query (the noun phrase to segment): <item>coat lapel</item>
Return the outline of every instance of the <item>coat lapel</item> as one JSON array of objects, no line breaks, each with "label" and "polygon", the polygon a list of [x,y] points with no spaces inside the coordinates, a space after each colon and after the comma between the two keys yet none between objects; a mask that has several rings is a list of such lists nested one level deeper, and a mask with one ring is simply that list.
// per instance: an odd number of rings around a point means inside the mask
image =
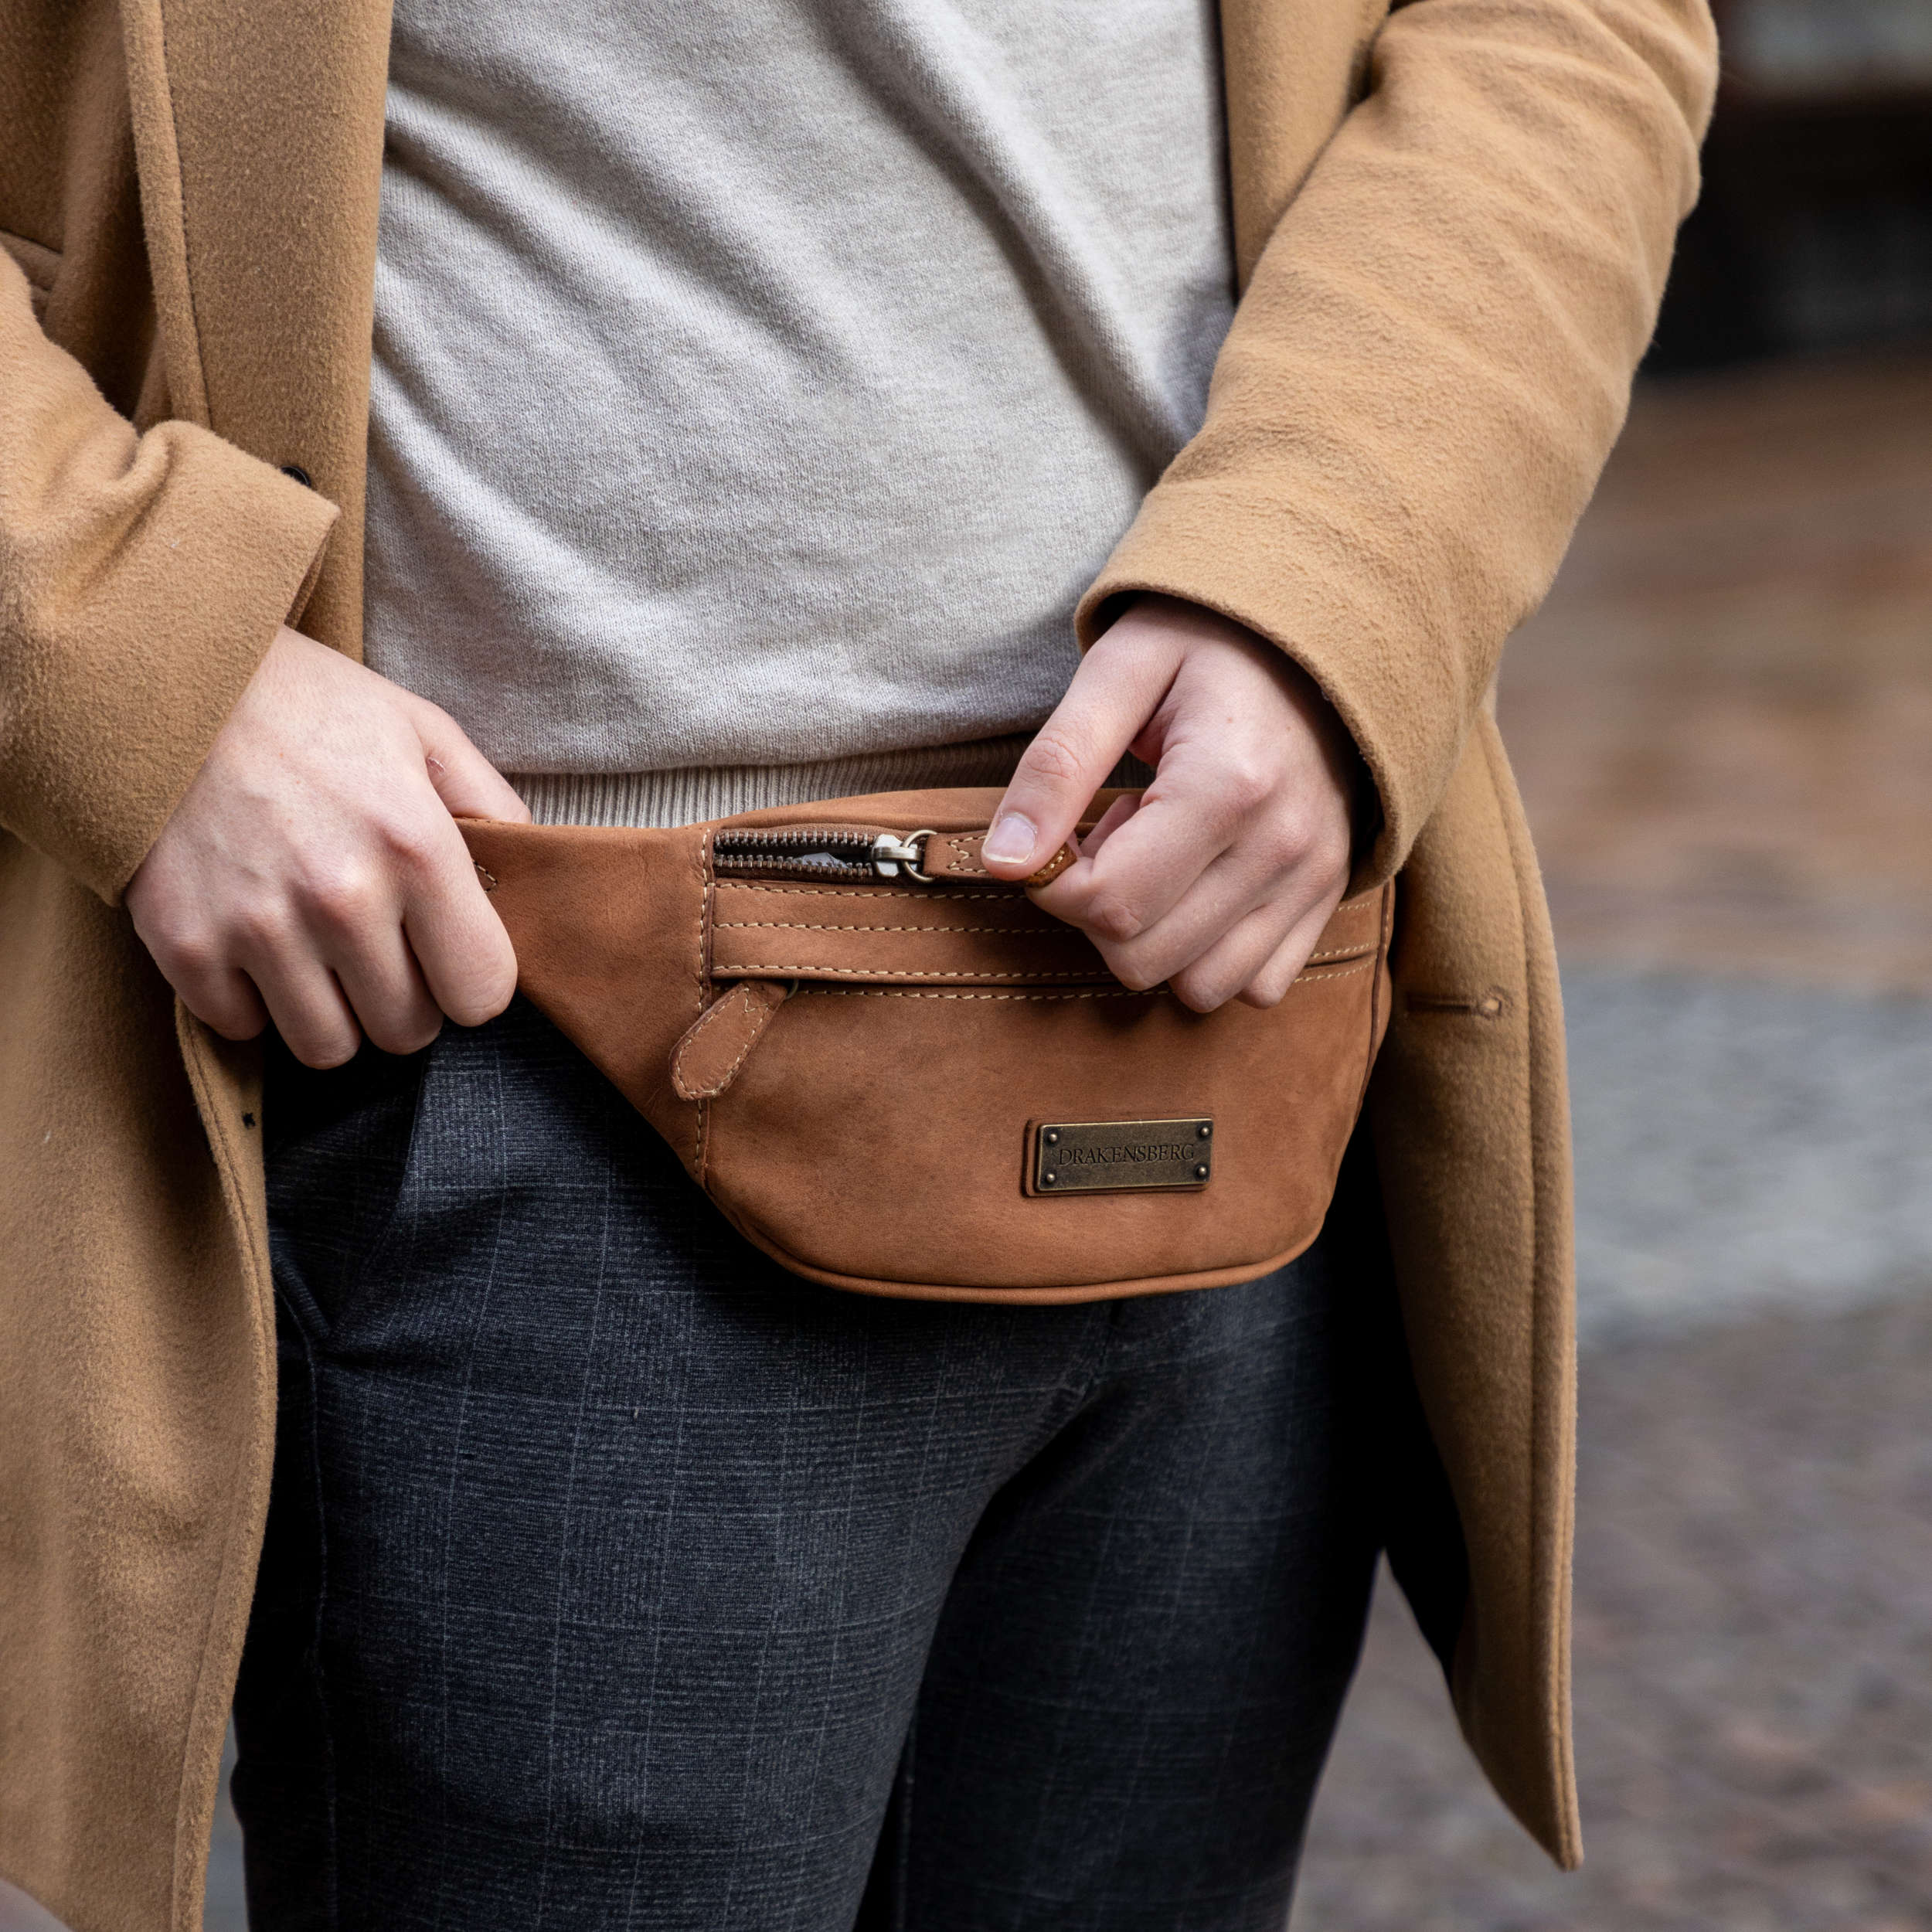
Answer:
[{"label": "coat lapel", "polygon": [[1389,9],[1386,0],[1221,0],[1219,11],[1231,192],[1240,284],[1245,288],[1260,253],[1325,144],[1362,89],[1368,48]]},{"label": "coat lapel", "polygon": [[138,165],[167,371],[175,410],[276,465],[299,465],[345,512],[304,626],[346,649],[359,643],[361,532],[373,284],[391,0],[121,0]]}]

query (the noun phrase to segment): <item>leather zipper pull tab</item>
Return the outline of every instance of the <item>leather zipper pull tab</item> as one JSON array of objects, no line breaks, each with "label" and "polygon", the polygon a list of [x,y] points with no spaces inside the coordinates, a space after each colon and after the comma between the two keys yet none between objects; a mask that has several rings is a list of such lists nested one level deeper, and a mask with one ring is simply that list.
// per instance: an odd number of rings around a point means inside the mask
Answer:
[{"label": "leather zipper pull tab", "polygon": [[680,1097],[690,1103],[718,1097],[730,1089],[772,1017],[794,988],[796,981],[748,980],[738,982],[709,1005],[689,1028],[673,1050],[671,1063],[672,1087]]},{"label": "leather zipper pull tab", "polygon": [[1046,863],[1021,883],[1029,889],[1040,888],[1049,884],[1075,862],[1078,855],[1071,842],[1064,842]]}]

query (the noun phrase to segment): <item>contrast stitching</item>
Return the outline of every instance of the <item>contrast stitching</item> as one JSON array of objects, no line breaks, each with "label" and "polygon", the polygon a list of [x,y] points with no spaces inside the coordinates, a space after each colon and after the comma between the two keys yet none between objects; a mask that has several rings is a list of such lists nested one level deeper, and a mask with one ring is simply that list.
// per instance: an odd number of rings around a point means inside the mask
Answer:
[{"label": "contrast stitching", "polygon": [[[714,835],[707,833],[695,855],[700,885],[698,912],[696,996],[699,1004],[698,1020],[710,1009],[705,1005],[705,994],[710,981],[708,937],[712,915],[712,896],[714,889],[713,852]],[[695,1178],[701,1187],[704,1185],[707,1151],[708,1104],[700,1097],[695,1107],[693,1168]]]},{"label": "contrast stitching", "polygon": [[1094,970],[1004,973],[990,969],[981,971],[942,971],[927,969],[896,969],[801,965],[796,963],[726,961],[716,968],[716,977],[730,977],[736,974],[766,972],[809,973],[860,978],[895,978],[920,980],[998,978],[1029,980],[1073,980],[1094,978]]},{"label": "contrast stitching", "polygon": [[[757,1022],[736,1059],[719,1075],[703,1087],[693,1088],[696,1098],[712,1098],[727,1088],[759,1040],[776,1010],[775,1006],[761,1008],[750,991],[749,983],[742,983],[700,1016],[700,1022],[709,1019],[727,1000],[738,999],[747,1019]],[[696,1022],[674,1056],[673,1080],[682,1083],[685,1058],[692,1046],[700,1043]]]},{"label": "contrast stitching", "polygon": [[[938,896],[929,890],[882,886],[864,888],[832,888],[803,884],[756,884],[726,877],[716,882],[719,893],[756,893],[791,897],[798,896],[846,897],[876,901],[889,896],[932,902]],[[978,901],[1005,901],[1016,904],[1025,903],[1020,888],[1016,886],[1009,892],[988,893],[949,892],[939,902],[951,904]]]},{"label": "contrast stitching", "polygon": [[[937,935],[982,935],[1040,940],[1073,940],[1085,937],[1078,927],[1060,923],[1051,927],[890,925],[781,921],[715,921],[714,930],[768,930],[855,934],[930,934]],[[1376,950],[1374,940],[1366,940],[1309,954],[1309,964],[1362,956]],[[827,896],[870,897],[872,893],[838,893]],[[1004,899],[1005,895],[971,895],[979,899]],[[775,888],[753,886],[752,890],[770,891]]]},{"label": "contrast stitching", "polygon": [[704,1021],[728,999],[736,998],[743,988],[735,987],[731,992],[700,1015],[682,1039],[673,1057],[672,1070],[674,1086],[678,1088],[681,1097],[695,1100],[705,1097],[705,1090],[699,1088],[689,1089],[684,1077],[685,1060]]},{"label": "contrast stitching", "polygon": [[782,921],[718,922],[715,930],[775,930],[818,932],[957,934],[988,934],[1019,938],[1064,940],[1085,937],[1077,928],[1062,923],[1051,928],[823,923]]},{"label": "contrast stitching", "polygon": [[1356,1118],[1360,1118],[1366,1107],[1375,1065],[1385,987],[1393,989],[1386,970],[1386,945],[1392,925],[1393,883],[1384,885],[1379,896],[1377,945],[1372,962],[1377,969],[1372,986],[1367,1016],[1366,1055],[1358,1092]]},{"label": "contrast stitching", "polygon": [[1085,992],[917,992],[900,988],[871,988],[801,985],[799,994],[833,997],[882,997],[955,1000],[1053,1001],[1113,998],[1148,999],[1168,996],[1165,987],[1137,992],[1124,988]]},{"label": "contrast stitching", "polygon": [[[1162,987],[1138,994],[1126,989],[1079,993],[1007,994],[906,994],[907,997],[1036,998],[1153,997],[1167,990]],[[817,967],[801,969],[809,973],[862,978],[896,978],[920,979],[973,978],[990,976],[964,973],[942,973]],[[1350,968],[1316,972],[1302,972],[1291,985],[1337,981],[1370,970],[1375,961],[1369,960]],[[1015,974],[1002,975],[1015,979],[1069,979],[1086,976],[1072,973]],[[727,965],[720,970],[723,972],[801,970],[775,966]],[[801,983],[800,993],[813,991],[846,991],[843,988],[825,988]],[[882,993],[897,989],[880,989]]]}]

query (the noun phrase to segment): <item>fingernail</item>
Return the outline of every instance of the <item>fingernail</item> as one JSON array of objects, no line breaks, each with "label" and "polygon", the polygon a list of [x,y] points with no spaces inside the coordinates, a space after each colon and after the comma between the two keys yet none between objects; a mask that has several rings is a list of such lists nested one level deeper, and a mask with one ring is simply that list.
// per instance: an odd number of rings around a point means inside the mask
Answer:
[{"label": "fingernail", "polygon": [[987,860],[999,862],[1025,862],[1031,859],[1037,836],[1034,826],[1021,815],[1009,812],[1001,815],[987,836],[981,852]]}]

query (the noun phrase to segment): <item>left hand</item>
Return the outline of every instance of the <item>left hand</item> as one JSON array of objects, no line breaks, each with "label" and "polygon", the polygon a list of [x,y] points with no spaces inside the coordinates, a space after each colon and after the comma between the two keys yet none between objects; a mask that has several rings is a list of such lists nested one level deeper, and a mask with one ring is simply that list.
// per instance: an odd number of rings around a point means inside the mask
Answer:
[{"label": "left hand", "polygon": [[1197,606],[1148,595],[1135,600],[1085,655],[1064,696],[1026,753],[1002,800],[982,855],[989,872],[1022,879],[1073,837],[1079,818],[1124,751],[1156,769],[1140,801],[1118,800],[1079,842],[1079,860],[1034,896],[1043,908],[1087,932],[1119,980],[1137,991],[1166,982],[1187,1006],[1206,1012],[1236,997],[1260,1008],[1278,1003],[1302,969],[1342,896],[1351,871],[1352,796],[1366,777],[1351,738],[1313,681],[1281,651],[1241,626]]}]

